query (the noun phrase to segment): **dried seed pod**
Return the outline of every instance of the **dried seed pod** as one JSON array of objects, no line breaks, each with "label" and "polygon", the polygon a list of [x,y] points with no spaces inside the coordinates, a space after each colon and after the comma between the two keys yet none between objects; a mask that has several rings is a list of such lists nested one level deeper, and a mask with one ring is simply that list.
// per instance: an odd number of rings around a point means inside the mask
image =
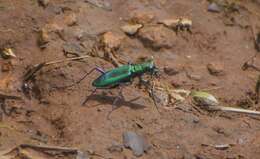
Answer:
[{"label": "dried seed pod", "polygon": [[193,101],[194,101],[196,105],[201,106],[215,106],[219,104],[218,100],[212,95],[206,92],[198,91],[192,91],[191,94],[192,98],[193,96]]}]

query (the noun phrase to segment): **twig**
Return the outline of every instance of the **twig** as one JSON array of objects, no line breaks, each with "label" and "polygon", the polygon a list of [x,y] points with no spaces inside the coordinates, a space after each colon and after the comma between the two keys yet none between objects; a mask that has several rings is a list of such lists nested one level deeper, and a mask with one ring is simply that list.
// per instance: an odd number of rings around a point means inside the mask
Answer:
[{"label": "twig", "polygon": [[71,58],[60,60],[52,61],[45,63],[45,66],[49,65],[53,65],[54,64],[66,62],[70,61],[83,59],[91,57],[87,55],[85,56],[83,56]]},{"label": "twig", "polygon": [[[72,153],[78,155],[76,156],[80,156],[82,155],[82,151],[81,151],[77,148],[63,147],[57,146],[41,145],[24,144],[22,144],[6,151],[4,151],[0,152],[0,157],[3,156],[7,155],[8,154],[14,150],[16,150],[18,148],[29,148],[41,151],[60,151],[66,153]],[[102,155],[98,154],[94,152],[88,151],[89,155],[97,156],[101,158],[106,158]]]},{"label": "twig", "polygon": [[91,57],[87,55],[85,56],[77,57],[60,60],[57,60],[48,62],[44,62],[33,66],[33,67],[26,72],[23,78],[24,78],[24,82],[26,82],[32,79],[36,73],[40,70],[45,66],[56,64],[70,61],[84,59],[84,58],[88,58]]},{"label": "twig", "polygon": [[259,93],[260,89],[260,76],[259,74],[255,88],[256,98],[256,105],[259,101],[259,97],[260,93],[259,95],[260,91]]},{"label": "twig", "polygon": [[254,61],[257,55],[257,53],[255,54],[251,57],[245,62],[244,63],[242,66],[242,70],[244,70],[244,71],[248,69],[250,67],[256,70],[256,71],[260,71],[260,69],[256,66],[254,65]]},{"label": "twig", "polygon": [[57,146],[40,145],[25,144],[21,144],[20,147],[23,148],[29,148],[41,150],[50,151],[59,151],[71,153],[78,153],[78,149],[76,148],[61,147]]},{"label": "twig", "polygon": [[204,91],[210,91],[222,89],[224,88],[221,86],[217,86],[219,87],[207,88],[201,90]]},{"label": "twig", "polygon": [[255,27],[252,22],[251,18],[250,17],[251,28],[250,26],[251,30],[251,31],[253,35],[255,47],[258,52],[260,52],[260,50],[259,45],[260,45],[258,40],[258,36],[260,36],[256,33],[255,28]]},{"label": "twig", "polygon": [[228,112],[241,113],[249,114],[254,115],[260,115],[260,112],[259,111],[249,110],[244,109],[236,108],[221,106],[211,106],[207,107],[208,110],[215,111],[224,111]]},{"label": "twig", "polygon": [[[255,57],[256,59],[257,53],[256,53],[251,57],[243,64],[242,69],[243,70],[245,70],[250,67],[258,71],[260,71],[260,69],[253,64],[254,62]],[[250,28],[253,38],[256,50],[259,52],[260,52],[260,49],[258,45],[258,41],[257,36],[254,25],[253,24],[251,18],[250,19]]]},{"label": "twig", "polygon": [[23,99],[21,97],[17,96],[4,94],[0,92],[0,99],[8,99],[19,100]]}]

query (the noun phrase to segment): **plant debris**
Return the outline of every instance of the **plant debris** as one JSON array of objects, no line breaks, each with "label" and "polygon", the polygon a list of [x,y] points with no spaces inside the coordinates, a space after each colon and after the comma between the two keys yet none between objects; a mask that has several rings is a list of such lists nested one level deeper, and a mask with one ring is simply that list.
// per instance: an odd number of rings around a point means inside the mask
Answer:
[{"label": "plant debris", "polygon": [[229,112],[240,113],[254,115],[260,115],[260,112],[258,111],[243,109],[230,107],[220,106],[209,106],[205,109],[207,109],[211,111],[220,111]]},{"label": "plant debris", "polygon": [[1,113],[2,113],[9,116],[12,113],[13,109],[11,109],[8,111],[6,103],[6,100],[22,100],[22,98],[18,96],[12,95],[1,93],[0,94],[0,103]]},{"label": "plant debris", "polygon": [[2,58],[7,59],[12,58],[16,58],[16,56],[11,48],[5,48],[1,50],[1,54]]},{"label": "plant debris", "polygon": [[196,105],[201,106],[215,106],[219,104],[218,100],[212,95],[206,92],[198,91],[192,91],[191,94],[192,97],[194,102],[195,102]]},{"label": "plant debris", "polygon": [[255,41],[256,49],[259,53],[260,51],[260,31],[257,35],[256,40],[255,39],[256,43]]},{"label": "plant debris", "polygon": [[232,146],[233,145],[227,144],[220,144],[216,145],[206,144],[202,144],[202,146],[209,146],[214,148],[218,150],[226,150]]},{"label": "plant debris", "polygon": [[[89,158],[87,154],[85,154],[81,151],[76,148],[61,147],[57,146],[39,145],[26,144],[22,144],[20,145],[15,147],[10,150],[8,150],[4,152],[0,152],[0,157],[5,159],[14,158],[18,157],[22,155],[25,158],[44,159],[49,159],[47,158],[52,157],[57,156],[55,157],[64,156],[73,155],[75,156],[71,159],[87,159]],[[51,152],[53,153],[46,153],[48,152],[52,151]],[[31,151],[31,150],[35,150],[36,151]]]},{"label": "plant debris", "polygon": [[256,105],[259,101],[260,95],[260,75],[259,75],[257,80],[255,88],[256,98]]}]

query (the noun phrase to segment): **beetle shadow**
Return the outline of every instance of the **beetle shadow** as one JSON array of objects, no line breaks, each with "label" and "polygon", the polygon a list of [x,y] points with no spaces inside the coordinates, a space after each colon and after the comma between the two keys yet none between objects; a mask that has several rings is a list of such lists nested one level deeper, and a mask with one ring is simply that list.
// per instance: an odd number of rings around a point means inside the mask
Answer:
[{"label": "beetle shadow", "polygon": [[[89,96],[88,95],[89,100],[96,100],[100,103],[98,104],[90,106],[93,107],[99,106],[104,104],[108,104],[113,105],[114,100],[118,97],[112,96],[96,94],[94,94]],[[137,97],[133,99],[127,101],[123,99],[120,98],[115,105],[116,107],[116,109],[121,107],[122,106],[126,106],[132,109],[137,109],[135,110],[142,109],[147,108],[145,107],[147,106],[136,103],[133,102],[136,101],[142,97],[139,97],[141,96]]]}]

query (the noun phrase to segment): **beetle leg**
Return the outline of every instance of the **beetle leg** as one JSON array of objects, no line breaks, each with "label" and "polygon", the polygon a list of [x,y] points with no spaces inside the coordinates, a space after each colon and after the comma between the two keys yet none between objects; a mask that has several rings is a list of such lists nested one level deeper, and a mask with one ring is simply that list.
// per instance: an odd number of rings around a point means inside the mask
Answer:
[{"label": "beetle leg", "polygon": [[187,31],[191,34],[192,34],[191,27],[189,26],[187,26]]},{"label": "beetle leg", "polygon": [[90,98],[97,90],[97,88],[95,88],[90,95],[86,98],[82,104],[82,106],[86,104]]},{"label": "beetle leg", "polygon": [[153,83],[151,90],[151,96],[155,106],[158,112],[160,113],[159,110],[155,97],[154,89],[154,85]]},{"label": "beetle leg", "polygon": [[113,100],[112,109],[108,114],[107,117],[108,120],[110,117],[111,113],[115,110],[119,108],[117,105],[116,107],[116,105],[120,98],[124,100],[125,99],[123,95],[123,89],[125,85],[126,84],[121,84],[119,85],[120,89],[118,95],[114,101]]},{"label": "beetle leg", "polygon": [[139,76],[139,84],[138,85],[140,89],[143,84],[146,88],[147,88],[149,81],[144,79],[143,76]]},{"label": "beetle leg", "polygon": [[124,99],[123,92],[122,94],[123,90],[123,85],[118,86],[120,87],[120,89],[118,95],[114,101],[113,100],[112,110],[117,108],[116,105],[116,104],[120,98],[123,99]]}]

